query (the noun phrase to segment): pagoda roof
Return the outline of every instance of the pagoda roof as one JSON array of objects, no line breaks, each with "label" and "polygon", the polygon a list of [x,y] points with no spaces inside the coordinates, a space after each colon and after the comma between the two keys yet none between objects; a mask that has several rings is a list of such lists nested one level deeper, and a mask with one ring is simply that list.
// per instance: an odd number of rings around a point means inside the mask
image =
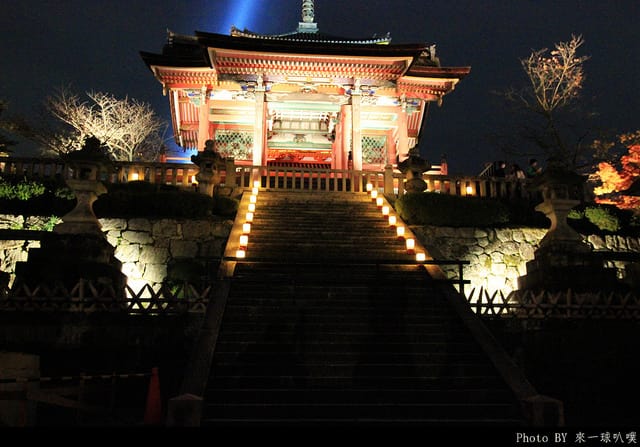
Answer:
[{"label": "pagoda roof", "polygon": [[388,44],[392,41],[389,33],[382,37],[373,36],[366,38],[355,38],[336,36],[317,31],[313,32],[297,30],[289,33],[273,35],[267,35],[254,32],[246,29],[241,30],[234,26],[231,27],[231,35],[235,37],[244,37],[256,39],[279,40],[290,42],[312,42],[338,44],[375,44],[379,45]]}]

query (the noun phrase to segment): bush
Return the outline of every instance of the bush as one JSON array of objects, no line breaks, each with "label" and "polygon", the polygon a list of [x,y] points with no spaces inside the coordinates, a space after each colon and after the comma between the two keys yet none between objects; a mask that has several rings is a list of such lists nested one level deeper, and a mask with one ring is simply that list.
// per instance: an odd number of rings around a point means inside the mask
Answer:
[{"label": "bush", "polygon": [[216,196],[214,199],[213,214],[228,217],[233,217],[236,213],[238,208],[239,202],[238,200],[222,196]]},{"label": "bush", "polygon": [[61,216],[67,213],[73,209],[76,202],[73,195],[64,194],[60,191],[64,186],[64,182],[60,179],[55,179],[47,178],[45,179],[28,181],[21,177],[15,176],[7,176],[0,179],[0,209],[5,213],[18,215],[33,216],[52,215]]},{"label": "bush", "polygon": [[161,189],[153,192],[133,192],[120,189],[100,196],[94,204],[93,208],[97,217],[147,217],[170,218],[201,218],[211,216],[213,208],[213,199],[206,195],[188,191],[170,190]]},{"label": "bush", "polygon": [[632,225],[632,216],[630,212],[624,210],[620,210],[613,205],[595,204],[583,204],[569,211],[568,218],[568,223],[577,231],[586,234],[592,233],[596,234],[604,232],[607,233],[615,233],[631,229]]},{"label": "bush", "polygon": [[502,203],[496,200],[476,197],[463,197],[451,195],[426,192],[428,193],[409,193],[396,200],[395,205],[397,211],[403,219],[410,224],[460,227],[477,226],[492,226],[505,224],[509,222],[509,213],[507,207]]}]

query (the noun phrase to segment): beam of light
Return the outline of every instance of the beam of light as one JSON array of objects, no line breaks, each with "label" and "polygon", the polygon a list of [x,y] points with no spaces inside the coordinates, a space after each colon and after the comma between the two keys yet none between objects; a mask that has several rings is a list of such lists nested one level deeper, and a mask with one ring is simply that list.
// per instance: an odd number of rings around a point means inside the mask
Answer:
[{"label": "beam of light", "polygon": [[246,28],[251,29],[254,27],[258,15],[260,0],[237,0],[228,3],[227,11],[222,25],[227,32],[230,30],[232,25],[233,25],[240,29]]}]

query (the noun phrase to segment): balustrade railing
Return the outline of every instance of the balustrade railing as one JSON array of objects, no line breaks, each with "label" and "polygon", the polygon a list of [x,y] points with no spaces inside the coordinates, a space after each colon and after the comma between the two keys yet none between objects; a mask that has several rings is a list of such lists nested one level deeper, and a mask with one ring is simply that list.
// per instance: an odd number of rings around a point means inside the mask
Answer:
[{"label": "balustrade railing", "polygon": [[[262,187],[291,190],[365,192],[367,183],[385,194],[397,196],[404,194],[404,173],[388,168],[381,171],[334,169],[311,167],[255,166],[239,165],[229,161],[221,172],[222,182],[228,186],[247,188],[253,187],[255,181],[260,181]],[[531,188],[529,179],[518,179],[456,175],[444,175],[424,174],[423,178],[427,185],[427,191],[450,195],[521,199],[536,199],[539,193]],[[101,181],[112,183],[121,183],[138,180],[146,181],[155,184],[164,184],[190,188],[194,185],[198,167],[191,163],[136,162],[118,161],[113,163],[113,171],[102,173]],[[64,179],[71,177],[71,170],[62,160],[51,158],[31,158],[5,157],[0,159],[0,173],[6,175],[20,175],[29,178],[53,178],[58,177]]]}]

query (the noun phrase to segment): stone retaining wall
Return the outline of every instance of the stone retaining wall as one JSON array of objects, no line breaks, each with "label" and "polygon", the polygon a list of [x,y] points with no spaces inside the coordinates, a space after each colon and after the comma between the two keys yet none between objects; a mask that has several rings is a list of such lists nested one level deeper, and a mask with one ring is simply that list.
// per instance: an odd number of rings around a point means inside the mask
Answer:
[{"label": "stone retaining wall", "polygon": [[[466,289],[467,295],[473,289],[483,288],[491,294],[500,289],[506,295],[517,287],[517,278],[526,274],[526,262],[533,259],[535,250],[547,230],[535,228],[460,228],[425,226],[418,226],[410,228],[435,259],[457,259],[470,261],[470,265],[465,266],[463,273],[465,279],[470,279],[471,285]],[[590,235],[584,238],[596,251],[640,252],[640,238],[611,235],[604,236]],[[457,277],[457,267],[442,267],[453,278]],[[624,267],[623,263],[617,262],[612,265],[620,269]]]},{"label": "stone retaining wall", "polygon": [[[219,218],[193,220],[187,219],[138,219],[100,219],[100,223],[109,243],[116,247],[115,255],[122,263],[122,271],[128,278],[128,282],[135,290],[145,284],[155,286],[161,283],[167,275],[167,266],[171,261],[180,259],[200,261],[204,265],[223,256],[224,249],[233,221]],[[10,273],[12,282],[16,262],[26,260],[28,248],[40,246],[38,241],[0,241],[0,270]],[[20,216],[0,216],[0,228],[14,228],[22,221]]]},{"label": "stone retaining wall", "polygon": [[[129,284],[135,288],[147,284],[154,286],[162,282],[167,274],[167,266],[171,260],[187,259],[205,262],[221,257],[232,225],[234,221],[214,218],[209,220],[163,219],[99,219],[109,242],[116,247],[116,255],[123,264],[123,272],[129,277]],[[462,228],[423,226],[415,226],[412,230],[431,254],[437,259],[460,259],[470,261],[470,265],[464,267],[464,277],[472,282],[468,291],[482,287],[490,293],[500,289],[505,295],[516,288],[518,277],[526,273],[526,262],[533,259],[534,252],[547,229],[529,228]],[[28,249],[40,245],[37,241],[0,241],[0,270],[13,274],[16,261],[26,261]],[[640,238],[634,237],[589,235],[585,237],[595,250],[640,252]],[[0,228],[14,228],[27,223],[21,216],[0,216]],[[452,278],[457,277],[457,267],[444,268]],[[617,262],[616,267],[623,268]]]}]

